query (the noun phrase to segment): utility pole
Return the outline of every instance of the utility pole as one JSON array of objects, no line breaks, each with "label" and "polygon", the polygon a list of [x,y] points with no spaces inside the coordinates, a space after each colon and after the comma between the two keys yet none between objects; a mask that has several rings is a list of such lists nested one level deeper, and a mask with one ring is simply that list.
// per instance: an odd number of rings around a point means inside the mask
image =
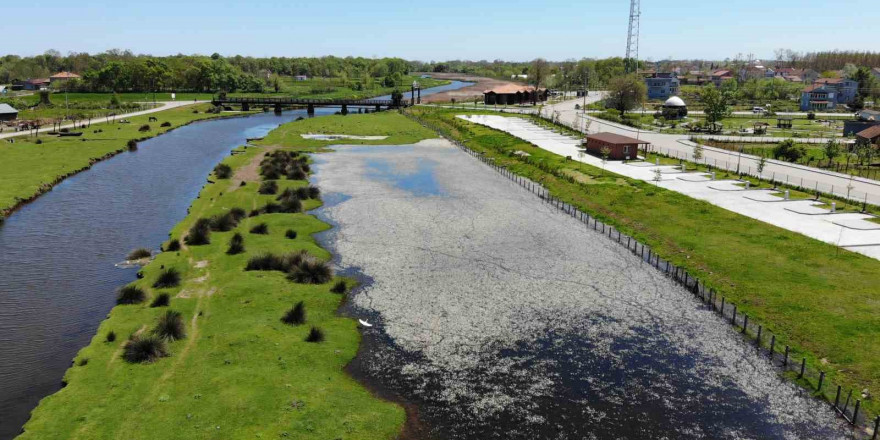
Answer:
[{"label": "utility pole", "polygon": [[[628,73],[637,72],[638,68],[640,15],[640,0],[631,0],[630,14],[629,19],[629,27],[627,41],[627,46],[625,62],[625,72]],[[633,62],[635,63],[633,68]]]}]

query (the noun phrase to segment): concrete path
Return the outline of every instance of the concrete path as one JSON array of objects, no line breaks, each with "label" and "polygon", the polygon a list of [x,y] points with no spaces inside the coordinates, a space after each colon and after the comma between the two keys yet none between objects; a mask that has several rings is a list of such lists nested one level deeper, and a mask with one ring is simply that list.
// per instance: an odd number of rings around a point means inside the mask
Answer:
[{"label": "concrete path", "polygon": [[[654,182],[656,169],[661,169],[661,181],[656,183],[661,187],[675,191],[749,217],[875,258],[880,260],[880,229],[873,227],[876,223],[866,221],[870,216],[854,213],[835,213],[815,207],[816,203],[810,200],[785,200],[784,194],[765,190],[746,190],[738,185],[739,181],[714,181],[706,173],[683,173],[675,166],[657,166],[643,162],[622,163],[609,161],[605,166],[608,171],[648,182]],[[583,154],[577,139],[545,129],[521,118],[486,115],[473,116],[459,116],[459,118],[510,133],[543,149],[564,156],[570,156],[575,160],[598,167],[603,167],[601,159],[587,154]]]},{"label": "concrete path", "polygon": [[[116,120],[150,114],[180,107],[197,104],[206,103],[211,101],[166,101],[164,102],[159,102],[157,107],[141,111],[122,114],[118,114],[115,118]],[[8,132],[0,133],[0,139],[12,138],[13,137],[30,135],[33,131],[20,131],[16,132]],[[106,123],[107,117],[100,117],[92,120],[91,125],[96,125]],[[58,127],[46,126],[38,130],[41,133],[49,132]],[[60,128],[75,128],[75,124],[72,122],[60,126]]]}]

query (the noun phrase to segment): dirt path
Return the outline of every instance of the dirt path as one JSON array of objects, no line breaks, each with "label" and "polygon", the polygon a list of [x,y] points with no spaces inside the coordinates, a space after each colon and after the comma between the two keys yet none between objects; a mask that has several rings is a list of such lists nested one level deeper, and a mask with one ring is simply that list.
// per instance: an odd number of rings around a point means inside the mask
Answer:
[{"label": "dirt path", "polygon": [[443,92],[427,96],[422,98],[422,103],[428,103],[449,102],[454,99],[458,102],[471,102],[476,98],[482,100],[483,94],[485,90],[509,84],[520,84],[510,81],[458,73],[425,73],[436,79],[451,80],[457,80],[469,82],[473,82],[476,84],[461,89]]},{"label": "dirt path", "polygon": [[242,182],[255,182],[260,180],[260,163],[266,154],[270,153],[279,148],[279,146],[270,146],[266,147],[262,147],[264,151],[264,154],[258,154],[246,165],[238,169],[235,173],[233,177],[230,191],[235,191],[240,187]]}]

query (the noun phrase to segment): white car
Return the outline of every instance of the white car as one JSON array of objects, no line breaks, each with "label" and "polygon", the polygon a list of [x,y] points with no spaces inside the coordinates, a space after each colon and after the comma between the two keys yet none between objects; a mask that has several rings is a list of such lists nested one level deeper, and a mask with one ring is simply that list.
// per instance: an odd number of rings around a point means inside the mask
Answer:
[{"label": "white car", "polygon": [[753,107],[752,111],[753,111],[754,114],[758,114],[766,112],[764,111],[766,110],[762,107]]}]

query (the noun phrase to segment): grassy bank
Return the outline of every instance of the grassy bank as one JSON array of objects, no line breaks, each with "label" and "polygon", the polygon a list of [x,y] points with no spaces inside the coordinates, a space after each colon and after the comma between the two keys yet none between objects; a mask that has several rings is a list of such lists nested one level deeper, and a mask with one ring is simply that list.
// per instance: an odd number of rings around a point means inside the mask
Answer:
[{"label": "grassy bank", "polygon": [[[58,137],[42,133],[38,137],[24,136],[13,138],[14,143],[0,139],[0,218],[6,216],[12,208],[43,193],[65,177],[88,168],[95,162],[126,150],[128,141],[152,137],[194,121],[218,117],[223,115],[205,113],[207,106],[177,108],[149,115],[130,118],[131,123],[94,124],[91,128],[71,131],[82,131],[84,135],[77,137]],[[141,131],[143,125],[149,125],[149,130]],[[149,122],[149,117],[155,117],[159,121]],[[199,109],[199,113],[193,113],[194,108]]]},{"label": "grassy bank", "polygon": [[[142,272],[145,277],[131,284],[147,293],[143,303],[115,306],[88,346],[80,351],[65,377],[67,387],[42,400],[19,439],[236,439],[240,438],[353,439],[396,438],[406,417],[400,407],[376,398],[343,372],[355,355],[361,338],[354,321],[335,314],[345,295],[331,291],[340,279],[335,277],[319,284],[302,284],[288,280],[281,271],[244,271],[253,257],[271,253],[279,256],[303,250],[321,262],[331,257],[311,236],[329,227],[307,213],[258,213],[223,232],[213,230],[206,245],[184,244],[180,250],[161,253]],[[269,151],[317,151],[330,142],[301,140],[300,133],[332,130],[349,134],[389,134],[393,136],[380,144],[407,143],[434,136],[431,132],[395,113],[325,117],[289,123],[266,137],[263,147],[240,148],[223,162],[231,168],[229,180],[211,176],[216,183],[207,185],[193,204],[189,215],[169,233],[172,239],[182,239],[200,219],[227,214],[237,207],[247,212],[274,203],[285,190],[304,187],[309,183],[281,176],[275,181],[275,194],[259,194],[267,179],[258,175],[260,162]],[[166,344],[169,355],[148,363],[129,363],[125,358],[125,346],[130,334],[147,335],[167,309],[181,312],[186,337]],[[180,285],[166,288],[153,287],[162,272],[172,267],[180,273]],[[305,323],[291,326],[281,320],[301,300],[305,308]],[[229,256],[229,244],[235,234],[243,236],[243,252]],[[319,343],[305,342],[313,326],[322,330],[325,340]],[[164,292],[170,296],[169,306],[152,308],[148,305]],[[318,198],[301,199],[305,211],[321,205]],[[267,234],[256,233],[259,224],[267,225]],[[108,342],[111,331],[118,337]]]},{"label": "grassy bank", "polygon": [[[872,396],[880,391],[880,292],[877,288],[877,275],[880,271],[880,262],[795,233],[760,222],[649,183],[614,175],[597,168],[550,153],[505,133],[457,119],[454,115],[471,112],[419,107],[410,111],[419,118],[443,128],[449,135],[513,171],[543,184],[553,194],[648,244],[664,258],[687,269],[755,319],[780,338],[777,347],[786,344],[794,348],[793,357],[807,356],[809,364],[826,371],[830,379],[857,390],[867,388]],[[877,415],[878,404],[869,398],[861,405]],[[527,159],[513,153],[520,150],[531,154]]]}]

